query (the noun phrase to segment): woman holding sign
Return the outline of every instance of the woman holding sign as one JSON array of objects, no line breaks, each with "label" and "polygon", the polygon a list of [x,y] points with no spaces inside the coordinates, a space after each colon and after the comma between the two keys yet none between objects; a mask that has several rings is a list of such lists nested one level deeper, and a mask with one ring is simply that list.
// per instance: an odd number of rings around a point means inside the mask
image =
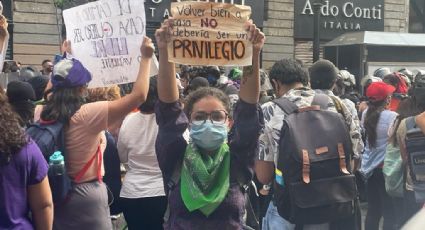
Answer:
[{"label": "woman holding sign", "polygon": [[[101,101],[84,104],[87,93],[86,85],[91,81],[91,74],[79,60],[66,58],[57,63],[54,67],[51,81],[53,91],[41,114],[41,120],[45,122],[53,122],[58,121],[64,124],[65,146],[66,151],[65,156],[66,170],[73,183],[72,189],[68,192],[68,197],[56,205],[54,211],[54,229],[94,229],[105,230],[112,229],[109,213],[107,189],[102,179],[104,173],[103,160],[103,153],[106,147],[106,138],[104,132],[108,127],[123,120],[126,115],[146,100],[149,84],[150,63],[154,50],[153,43],[149,38],[145,38],[140,49],[142,57],[140,64],[138,76],[131,93],[115,101]],[[71,46],[66,42],[68,52]]]},{"label": "woman holding sign", "polygon": [[[230,120],[229,116],[230,106],[229,98],[220,90],[212,88],[202,88],[197,90],[189,95],[184,107],[179,103],[179,94],[176,82],[174,64],[168,61],[167,45],[170,41],[173,30],[173,20],[166,20],[160,29],[156,30],[156,38],[159,49],[160,63],[158,78],[158,86],[159,102],[155,108],[159,130],[156,143],[156,151],[167,189],[169,198],[169,212],[166,216],[165,229],[242,229],[244,225],[243,217],[245,213],[245,200],[242,186],[250,181],[260,131],[264,125],[262,112],[258,104],[260,80],[259,76],[260,54],[265,38],[263,33],[250,22],[246,24],[246,30],[253,49],[252,66],[244,68],[244,75],[241,83],[240,98],[234,111],[234,120]],[[182,134],[189,127],[191,140],[188,144]]]}]

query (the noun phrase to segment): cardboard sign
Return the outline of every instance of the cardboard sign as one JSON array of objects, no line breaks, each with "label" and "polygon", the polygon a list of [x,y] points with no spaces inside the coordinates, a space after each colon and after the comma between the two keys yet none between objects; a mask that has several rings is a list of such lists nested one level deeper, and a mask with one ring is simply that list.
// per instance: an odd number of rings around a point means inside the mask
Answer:
[{"label": "cardboard sign", "polygon": [[172,17],[174,18],[174,26],[172,40],[168,45],[169,61],[182,64],[194,65],[245,66],[252,64],[252,44],[248,39],[247,33],[244,29],[245,23],[248,21],[251,14],[251,8],[247,6],[219,3],[185,1],[172,3],[171,8]]},{"label": "cardboard sign", "polygon": [[[115,84],[121,84],[133,82],[136,80],[139,68],[139,64],[141,59],[140,46],[146,31],[146,23],[145,16],[144,1],[136,0],[100,0],[98,1],[89,3],[63,11],[64,20],[66,27],[67,39],[71,41],[72,52],[75,57],[80,60],[83,64],[92,74],[93,80],[90,82],[89,87],[103,87]],[[156,58],[152,63],[151,68],[151,76],[157,74],[158,70]]]}]

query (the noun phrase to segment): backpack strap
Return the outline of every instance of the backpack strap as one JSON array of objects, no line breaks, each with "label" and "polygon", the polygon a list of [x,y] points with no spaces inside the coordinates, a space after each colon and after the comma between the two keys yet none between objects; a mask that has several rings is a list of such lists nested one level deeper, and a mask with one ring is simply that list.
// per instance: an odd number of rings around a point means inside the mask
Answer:
[{"label": "backpack strap", "polygon": [[175,188],[178,183],[180,179],[181,171],[183,162],[181,161],[179,161],[175,166],[171,176],[168,182],[167,183],[167,193],[168,193]]},{"label": "backpack strap", "polygon": [[167,201],[168,199],[166,210],[163,217],[164,223],[167,223],[169,219],[170,215],[170,205],[169,207],[170,201],[170,193],[176,186],[180,179],[181,172],[183,161],[178,161],[176,165],[175,164],[174,169],[170,178],[166,185],[167,186],[166,190],[167,189],[166,193],[167,195]]},{"label": "backpack strap", "polygon": [[82,170],[80,170],[74,180],[75,183],[79,183],[84,175],[85,175],[89,168],[93,163],[96,158],[98,158],[98,164],[97,173],[98,181],[102,183],[101,172],[102,158],[101,154],[100,145],[99,145],[96,152],[93,156],[84,166]]},{"label": "backpack strap", "polygon": [[327,110],[329,107],[329,96],[325,94],[317,93],[316,93],[311,104],[312,105],[318,105],[323,110]]},{"label": "backpack strap", "polygon": [[298,106],[294,103],[290,101],[287,98],[283,97],[279,97],[281,98],[274,99],[272,102],[279,106],[287,115],[291,114],[297,111],[298,110]]},{"label": "backpack strap", "polygon": [[310,182],[310,163],[309,154],[307,150],[303,149],[302,152],[302,165],[303,163],[302,170],[302,175],[303,181],[305,184],[309,184]]},{"label": "backpack strap", "polygon": [[350,174],[348,170],[347,169],[345,154],[344,147],[342,143],[338,143],[338,147],[339,161],[340,168],[341,172],[347,175],[349,175]]},{"label": "backpack strap", "polygon": [[330,96],[330,97],[332,100],[338,113],[342,115],[344,118],[345,120],[344,112],[342,106],[343,106],[340,100],[340,99],[335,96]]}]

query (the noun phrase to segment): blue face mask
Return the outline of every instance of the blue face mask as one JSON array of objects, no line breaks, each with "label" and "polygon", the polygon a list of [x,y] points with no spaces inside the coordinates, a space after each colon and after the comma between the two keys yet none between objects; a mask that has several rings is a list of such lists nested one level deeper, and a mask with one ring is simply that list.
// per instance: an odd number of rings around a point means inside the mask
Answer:
[{"label": "blue face mask", "polygon": [[226,141],[228,133],[227,132],[227,124],[214,124],[209,120],[205,121],[200,124],[194,123],[191,124],[190,134],[191,140],[192,138],[193,143],[202,149],[209,151],[217,149]]}]

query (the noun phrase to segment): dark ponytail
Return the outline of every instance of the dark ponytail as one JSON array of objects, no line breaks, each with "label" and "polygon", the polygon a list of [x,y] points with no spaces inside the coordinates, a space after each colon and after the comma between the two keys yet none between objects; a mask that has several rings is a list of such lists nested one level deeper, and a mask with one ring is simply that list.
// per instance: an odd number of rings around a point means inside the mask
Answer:
[{"label": "dark ponytail", "polygon": [[369,104],[366,115],[365,116],[364,125],[366,133],[367,140],[370,147],[376,147],[377,141],[377,126],[380,116],[381,112],[384,111],[387,104],[387,100],[382,100],[384,101],[373,102],[369,102]]}]

